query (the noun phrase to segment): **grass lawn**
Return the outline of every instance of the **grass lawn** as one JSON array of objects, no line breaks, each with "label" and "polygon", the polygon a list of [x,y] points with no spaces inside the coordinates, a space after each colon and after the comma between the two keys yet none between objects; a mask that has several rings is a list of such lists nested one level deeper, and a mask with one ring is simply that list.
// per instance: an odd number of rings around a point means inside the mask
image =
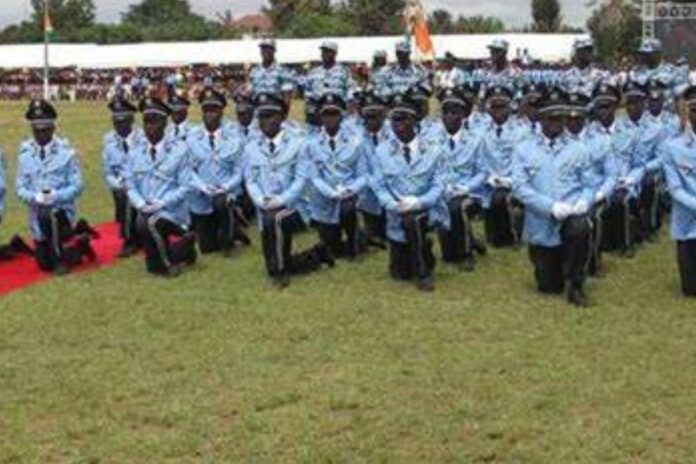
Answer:
[{"label": "grass lawn", "polygon": [[[278,292],[266,281],[257,236],[253,248],[240,250],[233,260],[207,256],[175,282],[146,276],[141,258],[98,271],[56,279],[0,299],[0,463],[150,463],[171,462],[248,463],[687,463],[696,461],[696,303],[680,298],[673,246],[665,235],[659,244],[643,247],[634,261],[607,257],[608,277],[588,284],[594,305],[586,310],[571,309],[562,299],[537,296],[525,250],[496,252],[481,261],[475,274],[463,274],[442,264],[437,268],[435,295],[423,295],[410,286],[392,282],[386,272],[386,253],[374,253],[362,261],[294,280],[288,289]],[[110,119],[102,104],[60,105],[60,129],[79,149],[86,181],[80,212],[94,222],[111,220],[112,204],[101,178],[100,147]],[[1,104],[0,141],[13,179],[17,144],[27,133],[22,104]],[[0,227],[3,241],[18,230],[26,234],[25,211],[10,192],[7,216]]]}]

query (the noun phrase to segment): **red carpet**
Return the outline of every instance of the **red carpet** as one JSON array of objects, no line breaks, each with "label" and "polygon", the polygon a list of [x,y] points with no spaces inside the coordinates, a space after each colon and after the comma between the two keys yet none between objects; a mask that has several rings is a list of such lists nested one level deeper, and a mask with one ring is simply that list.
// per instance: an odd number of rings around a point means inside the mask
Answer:
[{"label": "red carpet", "polygon": [[[22,256],[8,262],[0,262],[0,296],[5,295],[12,292],[55,277],[51,274],[41,271],[33,258]],[[82,272],[95,270],[102,266],[109,265],[115,262],[115,256],[121,248],[121,241],[119,237],[117,223],[108,223],[95,227],[102,237],[91,242],[98,257],[95,263],[87,263],[75,268],[72,272]]]}]

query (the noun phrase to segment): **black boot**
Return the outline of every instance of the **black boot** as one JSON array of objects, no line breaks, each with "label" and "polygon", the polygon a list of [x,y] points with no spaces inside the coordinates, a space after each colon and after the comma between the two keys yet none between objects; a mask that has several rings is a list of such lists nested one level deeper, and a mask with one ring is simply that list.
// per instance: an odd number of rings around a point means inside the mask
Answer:
[{"label": "black boot", "polygon": [[573,305],[580,308],[585,308],[589,306],[589,301],[587,296],[582,285],[572,284],[568,292],[568,302]]},{"label": "black boot", "polygon": [[117,255],[117,258],[127,258],[132,256],[136,254],[138,249],[137,245],[128,242],[124,242],[121,248],[121,249]]},{"label": "black boot", "polygon": [[335,265],[335,259],[326,245],[322,244],[317,244],[314,249],[315,254],[318,259],[319,263],[327,264],[332,269]]},{"label": "black boot", "polygon": [[80,219],[75,226],[74,233],[77,235],[85,234],[89,236],[94,239],[98,239],[102,236],[92,227],[90,225],[85,219]]},{"label": "black boot", "polygon": [[10,242],[10,246],[12,250],[18,253],[27,255],[28,256],[34,256],[34,251],[18,234],[12,237]]},{"label": "black boot", "polygon": [[95,262],[97,258],[96,252],[94,250],[91,245],[91,241],[89,236],[85,235],[79,237],[77,241],[77,247],[81,255],[86,258],[90,262]]}]

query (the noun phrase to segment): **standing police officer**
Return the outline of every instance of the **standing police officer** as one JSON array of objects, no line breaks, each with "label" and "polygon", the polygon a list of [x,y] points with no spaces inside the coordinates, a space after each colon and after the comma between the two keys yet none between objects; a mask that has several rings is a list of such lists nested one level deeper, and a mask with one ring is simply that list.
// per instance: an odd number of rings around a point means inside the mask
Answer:
[{"label": "standing police officer", "polygon": [[411,58],[411,46],[409,41],[400,41],[395,46],[395,50],[397,62],[387,67],[384,73],[383,79],[379,83],[377,90],[382,96],[391,96],[405,93],[411,89],[418,87],[429,87],[428,71],[420,65],[412,63]]},{"label": "standing police officer", "polygon": [[305,93],[305,97],[317,99],[326,93],[332,93],[340,96],[347,101],[352,100],[353,96],[356,91],[356,86],[350,70],[346,67],[337,63],[336,59],[338,51],[338,43],[331,41],[325,41],[320,45],[322,65],[312,69],[305,79],[304,85]]},{"label": "standing police officer", "polygon": [[236,201],[242,192],[243,169],[242,165],[243,139],[234,137],[232,133],[222,129],[222,120],[227,102],[224,95],[209,87],[200,93],[199,100],[203,115],[203,124],[191,132],[188,141],[191,158],[191,177],[192,183],[191,212],[200,250],[204,254],[220,251],[229,256],[234,245],[235,237],[243,233],[235,218]]},{"label": "standing police officer", "polygon": [[292,73],[286,68],[277,63],[275,58],[276,48],[276,41],[271,38],[263,38],[259,44],[262,61],[260,65],[253,68],[249,76],[251,87],[253,94],[266,93],[283,94],[288,101],[295,88],[295,79]]},{"label": "standing police officer", "polygon": [[102,157],[103,172],[106,183],[112,193],[115,209],[115,219],[119,226],[119,232],[123,242],[121,249],[117,256],[121,258],[129,257],[136,253],[139,243],[137,236],[137,212],[128,201],[125,183],[125,172],[128,159],[135,146],[144,141],[144,135],[140,129],[134,127],[134,115],[137,110],[131,103],[121,97],[117,96],[108,104],[112,115],[113,130],[106,135],[104,139]]},{"label": "standing police officer", "polygon": [[[155,98],[147,98],[141,102],[140,109],[143,115],[144,129],[146,140],[138,145],[129,158],[127,165],[126,184],[129,201],[138,211],[138,233],[145,250],[147,271],[153,274],[168,277],[177,277],[181,272],[182,266],[192,264],[196,261],[195,236],[190,230],[190,220],[189,203],[191,179],[191,164],[186,143],[176,137],[166,137],[165,133],[171,109],[160,100]],[[173,241],[171,237],[178,237],[178,241]]]},{"label": "standing police officer", "polygon": [[77,265],[85,258],[94,262],[96,255],[90,244],[90,234],[95,235],[84,219],[75,223],[77,212],[76,202],[83,190],[83,182],[78,159],[73,148],[67,140],[55,136],[55,121],[58,115],[51,104],[43,100],[34,100],[30,104],[25,116],[32,126],[33,138],[22,143],[19,150],[16,183],[16,190],[18,198],[28,205],[31,231],[35,241],[35,254],[38,265],[43,271],[52,271],[59,275],[69,272],[71,267]]}]

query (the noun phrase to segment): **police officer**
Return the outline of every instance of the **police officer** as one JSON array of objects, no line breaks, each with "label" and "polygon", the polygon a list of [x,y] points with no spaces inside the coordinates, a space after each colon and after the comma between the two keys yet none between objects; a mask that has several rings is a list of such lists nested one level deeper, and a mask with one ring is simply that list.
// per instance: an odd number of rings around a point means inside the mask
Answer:
[{"label": "police officer", "polygon": [[610,79],[610,74],[608,71],[601,69],[593,64],[595,46],[594,41],[590,38],[576,40],[573,45],[573,66],[562,74],[561,79],[561,83],[567,92],[577,92],[587,95],[591,95],[597,85],[601,82]]},{"label": "police officer", "polygon": [[468,123],[468,118],[472,110],[475,99],[473,92],[466,92],[462,87],[442,89],[438,96],[442,111],[441,123],[442,129],[435,143],[445,147],[446,172],[444,182],[444,193],[450,216],[450,229],[440,231],[440,240],[444,262],[459,264],[464,271],[473,271],[475,267],[475,243],[472,221],[481,210],[480,195],[486,176],[482,168],[483,138],[472,130]]},{"label": "police officer", "polygon": [[669,191],[672,197],[673,206],[671,224],[671,236],[677,243],[677,256],[683,294],[690,297],[696,297],[696,136],[693,131],[696,126],[696,86],[690,85],[683,94],[683,99],[687,108],[688,122],[681,135],[666,142],[664,153],[664,170]]},{"label": "police officer", "polygon": [[222,121],[227,102],[223,94],[209,87],[200,93],[199,100],[203,115],[203,124],[191,132],[188,141],[191,158],[191,178],[192,182],[191,211],[200,251],[204,254],[221,251],[228,257],[233,249],[236,236],[245,235],[235,218],[236,201],[242,192],[243,169],[242,165],[243,139],[234,137],[232,133],[223,130]]},{"label": "police officer", "polygon": [[[362,93],[360,99],[360,112],[363,122],[366,154],[365,159],[370,179],[374,173],[373,162],[377,148],[388,140],[393,134],[386,118],[387,102],[371,88]],[[371,182],[363,189],[358,202],[358,207],[363,216],[368,237],[368,244],[386,250],[386,219],[384,211],[371,186]]]},{"label": "police officer", "polygon": [[397,62],[387,67],[384,74],[384,78],[377,91],[385,96],[391,96],[405,93],[410,90],[418,87],[429,88],[430,85],[427,71],[420,65],[412,63],[411,58],[411,45],[409,41],[400,41],[395,46],[395,50]]},{"label": "police officer", "polygon": [[320,98],[324,93],[332,93],[340,96],[347,101],[351,100],[356,90],[356,86],[350,70],[346,67],[337,63],[336,59],[338,51],[338,44],[333,41],[324,41],[320,47],[322,64],[311,70],[304,80],[305,97],[312,97],[316,99]]},{"label": "police officer", "polygon": [[443,196],[444,148],[419,136],[416,127],[418,116],[418,106],[409,94],[395,96],[392,101],[391,124],[395,135],[378,147],[373,162],[372,186],[387,215],[387,234],[390,244],[390,274],[397,280],[417,279],[419,290],[434,291],[433,271],[436,263],[432,250],[432,242],[427,233],[431,226],[448,227],[449,218]]},{"label": "police officer", "polygon": [[261,56],[261,64],[253,68],[249,76],[250,81],[253,94],[262,93],[282,93],[288,101],[295,88],[295,77],[288,69],[277,63],[275,58],[276,50],[276,41],[271,38],[265,38],[260,41],[259,45]]},{"label": "police officer", "polygon": [[[593,91],[591,103],[595,120],[589,124],[585,130],[579,133],[578,140],[584,141],[588,153],[589,171],[593,192],[593,198],[592,207],[590,211],[592,223],[592,242],[591,253],[588,269],[589,276],[602,276],[602,253],[604,246],[604,225],[606,221],[605,215],[608,202],[612,197],[618,178],[618,168],[616,156],[621,140],[620,135],[616,130],[615,124],[617,108],[621,97],[619,89],[607,82],[600,82]],[[582,108],[576,109],[578,116],[572,117],[572,107],[569,128],[571,134],[578,131],[581,124],[578,120],[582,118]],[[582,97],[578,97],[578,104],[583,105]]]},{"label": "police officer", "polygon": [[[13,259],[17,256],[21,254],[32,256],[34,255],[33,251],[29,245],[18,235],[14,235],[8,244],[0,246],[0,261],[8,261]],[[5,159],[3,153],[0,151],[0,224],[5,212],[5,199],[7,186],[6,182]]]},{"label": "police officer", "polygon": [[369,82],[370,87],[374,89],[382,89],[386,88],[386,75],[388,70],[387,61],[387,52],[384,50],[378,50],[374,52],[372,64],[370,71]]},{"label": "police officer", "polygon": [[172,124],[167,128],[167,135],[181,141],[186,141],[187,138],[192,127],[188,121],[190,102],[186,97],[174,93],[169,98],[167,103],[170,108]]},{"label": "police officer", "polygon": [[527,139],[515,148],[513,173],[515,195],[525,206],[524,240],[529,245],[529,254],[534,267],[538,290],[543,293],[559,294],[563,292],[568,281],[568,302],[578,306],[587,306],[588,302],[584,289],[585,269],[589,254],[591,225],[588,214],[592,199],[592,191],[587,166],[586,151],[579,142],[565,136],[564,119],[568,97],[562,89],[554,87],[549,89],[540,102],[539,112],[541,132]]},{"label": "police officer", "polygon": [[321,239],[334,257],[345,257],[353,260],[364,248],[364,238],[359,229],[357,202],[368,180],[365,140],[362,134],[344,127],[342,120],[347,105],[339,95],[325,94],[320,101],[320,116],[323,130],[309,141],[307,148],[310,166],[310,214]]},{"label": "police officer", "polygon": [[642,210],[646,203],[640,201],[655,193],[654,177],[646,176],[648,163],[656,154],[661,129],[656,124],[651,124],[645,116],[647,86],[634,81],[627,81],[623,88],[623,93],[626,109],[626,115],[617,121],[617,130],[623,133],[624,140],[617,152],[618,182],[607,213],[608,224],[605,230],[608,236],[612,238],[612,248],[618,248],[622,255],[630,258],[634,256],[637,241],[642,240],[649,231],[647,224],[640,220],[646,217]]},{"label": "police officer", "polygon": [[520,140],[519,126],[511,119],[511,105],[513,94],[511,89],[504,85],[494,85],[489,87],[486,93],[486,106],[491,120],[481,129],[484,140],[483,155],[483,170],[486,175],[486,181],[482,194],[483,199],[485,232],[488,243],[495,247],[503,247],[517,245],[520,239],[521,217],[512,194],[513,188],[512,174],[513,152],[515,146]]},{"label": "police officer", "polygon": [[[144,122],[145,142],[138,144],[128,160],[126,175],[126,187],[130,203],[138,210],[138,233],[145,251],[146,259],[146,269],[150,273],[167,277],[179,276],[183,266],[196,263],[195,236],[190,230],[189,198],[191,193],[191,164],[186,143],[179,138],[166,136],[167,121],[171,111],[169,106],[157,98],[148,98],[141,101],[140,108]],[[175,242],[171,237],[179,237]]]},{"label": "police officer", "polygon": [[685,85],[684,76],[674,65],[663,61],[663,47],[662,42],[658,39],[644,39],[641,44],[638,50],[639,66],[629,72],[627,81],[633,81],[645,86],[653,79],[658,79],[667,85],[667,99],[671,103],[683,85]]},{"label": "police officer", "polygon": [[123,244],[117,256],[121,258],[129,257],[137,252],[139,245],[137,234],[137,212],[128,201],[125,183],[125,170],[128,159],[136,145],[144,141],[144,135],[141,129],[134,127],[134,114],[138,111],[132,104],[123,98],[117,96],[108,104],[112,117],[113,130],[106,135],[103,143],[102,162],[104,178],[112,193],[115,209],[115,219],[119,226],[119,231]]},{"label": "police officer", "polygon": [[296,133],[283,128],[283,115],[287,112],[286,104],[281,96],[273,94],[259,94],[254,100],[262,136],[253,139],[246,145],[244,154],[245,180],[247,190],[256,208],[262,239],[262,245],[267,272],[275,284],[282,288],[287,286],[291,276],[315,271],[321,268],[322,264],[334,265],[333,259],[324,244],[319,244],[307,251],[297,254],[292,254],[292,240],[294,234],[304,229],[309,216],[303,197],[309,173],[309,168],[306,150],[306,141]]},{"label": "police officer", "polygon": [[226,130],[232,132],[234,136],[245,140],[253,136],[258,134],[258,125],[254,123],[254,115],[253,98],[250,87],[242,86],[234,92],[232,97],[234,105],[234,109],[236,118],[234,121],[228,121],[224,124]]},{"label": "police officer", "polygon": [[473,80],[481,85],[482,95],[486,92],[489,87],[494,86],[504,86],[513,89],[517,86],[522,76],[522,71],[518,68],[509,63],[508,58],[509,43],[503,39],[494,39],[488,46],[490,54],[490,62],[489,66],[475,70],[473,74]]},{"label": "police officer", "polygon": [[31,123],[33,138],[22,143],[19,149],[16,188],[18,198],[28,205],[31,231],[35,241],[35,257],[40,268],[45,271],[52,271],[59,275],[69,272],[70,268],[80,263],[85,258],[93,262],[97,257],[90,243],[90,235],[96,235],[89,225],[83,220],[76,222],[77,213],[76,202],[83,190],[83,183],[79,162],[74,150],[68,141],[55,135],[55,124],[57,113],[51,104],[43,100],[32,100],[26,114],[26,119]]}]

